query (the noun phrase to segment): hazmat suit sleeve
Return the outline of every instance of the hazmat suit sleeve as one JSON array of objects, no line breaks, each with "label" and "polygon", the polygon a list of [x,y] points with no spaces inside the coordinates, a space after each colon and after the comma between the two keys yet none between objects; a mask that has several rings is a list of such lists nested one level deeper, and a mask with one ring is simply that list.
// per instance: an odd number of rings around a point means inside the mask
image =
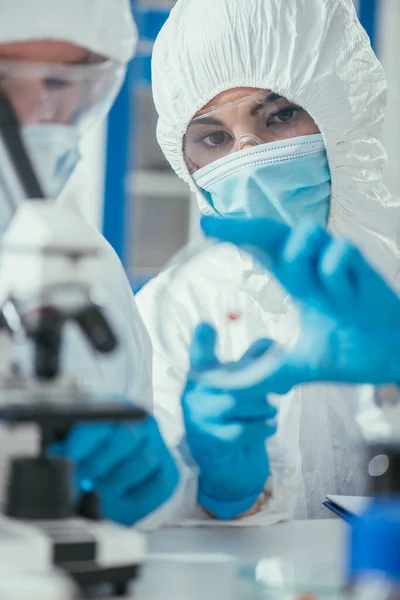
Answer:
[{"label": "hazmat suit sleeve", "polygon": [[112,363],[104,367],[108,386],[112,386],[117,394],[121,393],[150,412],[152,408],[151,342],[138,310],[133,293],[126,275],[120,262],[113,249],[104,240],[105,248],[104,272],[101,284],[106,286],[108,310],[111,318],[115,325],[120,341],[120,348]]},{"label": "hazmat suit sleeve", "polygon": [[[151,343],[135,302],[134,296],[120,260],[111,246],[94,226],[87,222],[88,236],[93,236],[93,241],[99,244],[102,249],[102,267],[96,290],[103,302],[106,313],[117,335],[119,346],[116,351],[109,355],[94,355],[77,330],[72,326],[66,333],[63,367],[65,371],[77,374],[84,378],[94,392],[103,395],[124,396],[150,412],[152,408]],[[65,205],[71,210],[79,212],[74,206]]]},{"label": "hazmat suit sleeve", "polygon": [[[181,483],[179,491],[166,509],[169,513],[167,518],[170,524],[222,525],[222,522],[210,518],[197,503],[197,490],[198,470],[187,448],[181,403],[181,397],[186,381],[189,364],[190,333],[197,323],[191,323],[189,314],[184,304],[177,302],[174,322],[167,325],[174,328],[177,353],[169,357],[163,352],[156,325],[160,286],[164,286],[162,275],[145,286],[137,296],[138,307],[150,335],[153,346],[153,379],[154,413],[166,441],[179,465],[181,472]],[[282,440],[279,433],[268,441],[268,451],[272,476],[267,484],[271,492],[271,498],[265,501],[258,514],[233,521],[224,521],[223,525],[242,526],[270,525],[280,521],[292,518],[296,501],[296,458],[292,459],[282,451]],[[180,357],[179,364],[177,360],[178,352]]]}]

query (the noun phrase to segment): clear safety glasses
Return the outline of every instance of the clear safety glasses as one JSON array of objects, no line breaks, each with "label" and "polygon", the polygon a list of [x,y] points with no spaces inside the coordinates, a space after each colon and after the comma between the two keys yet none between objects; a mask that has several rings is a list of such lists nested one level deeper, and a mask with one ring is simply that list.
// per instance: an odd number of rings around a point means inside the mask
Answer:
[{"label": "clear safety glasses", "polygon": [[22,125],[55,123],[74,126],[82,133],[94,122],[106,114],[115,98],[125,75],[125,65],[112,60],[105,60],[101,62],[90,62],[80,65],[70,65],[22,62],[5,60],[0,62],[0,91],[12,104]]},{"label": "clear safety glasses", "polygon": [[302,108],[270,90],[258,90],[246,94],[227,103],[212,106],[197,113],[191,121],[183,140],[183,147],[186,163],[191,173],[235,152],[254,146],[300,136],[315,126],[314,122],[308,113]]}]

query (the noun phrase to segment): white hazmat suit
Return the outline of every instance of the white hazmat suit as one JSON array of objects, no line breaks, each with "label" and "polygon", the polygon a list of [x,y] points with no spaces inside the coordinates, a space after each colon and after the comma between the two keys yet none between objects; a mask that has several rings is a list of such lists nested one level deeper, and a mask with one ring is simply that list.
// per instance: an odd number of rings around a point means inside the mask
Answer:
[{"label": "white hazmat suit", "polygon": [[[86,342],[73,327],[68,330],[64,355],[64,370],[83,376],[95,392],[128,397],[150,410],[152,405],[151,352],[150,341],[137,309],[130,286],[119,260],[112,248],[95,228],[87,223],[88,237],[93,236],[94,242],[99,241],[104,248],[104,264],[99,286],[106,291],[110,317],[124,346],[114,355],[96,358]],[[129,0],[11,0],[0,0],[0,43],[19,42],[37,40],[53,40],[69,42],[102,56],[113,59],[125,65],[131,59],[137,39],[136,30],[132,17]],[[0,427],[0,476],[3,471],[7,456],[5,451],[11,453],[13,448],[19,454],[32,448],[33,436],[24,431],[17,431],[10,434]],[[2,194],[0,185],[0,233],[4,232],[9,216],[2,203]],[[74,204],[73,199],[64,202],[65,208],[79,213],[79,207]],[[0,480],[0,496],[4,486]],[[73,230],[70,238],[73,242]]]},{"label": "white hazmat suit", "polygon": [[[214,211],[194,183],[186,166],[183,153],[183,137],[194,114],[221,92],[238,87],[268,89],[301,106],[313,117],[324,138],[331,172],[332,188],[329,228],[333,233],[345,236],[363,250],[369,259],[381,269],[393,284],[398,284],[400,205],[386,190],[382,180],[387,160],[380,138],[386,103],[386,84],[383,71],[358,20],[352,0],[178,0],[154,47],[153,68],[154,98],[159,115],[158,140],[168,160],[176,172],[198,195],[200,211],[210,215]],[[156,326],[157,300],[167,278],[162,273],[145,287],[138,297],[139,308],[152,338],[155,415],[169,444],[178,448],[184,435],[180,398],[188,370],[188,350],[192,330],[201,320],[215,324],[220,339],[219,350],[222,360],[236,360],[257,338],[266,337],[285,341],[296,325],[289,300],[267,273],[233,248],[223,260],[210,261],[181,285],[181,294],[175,300],[174,326],[177,345],[173,360],[163,352]],[[362,495],[365,490],[367,469],[360,434],[354,420],[360,396],[373,393],[373,389],[328,385],[298,387],[282,398],[274,398],[280,409],[278,434],[268,442],[272,474],[273,496],[258,515],[233,524],[269,524],[289,517],[310,518],[329,516],[321,504],[328,493]],[[207,524],[211,522],[196,504],[196,472],[186,468],[187,506],[185,517]],[[238,282],[235,304],[244,316],[234,327],[222,321],[217,307],[232,290],[232,281]]]}]

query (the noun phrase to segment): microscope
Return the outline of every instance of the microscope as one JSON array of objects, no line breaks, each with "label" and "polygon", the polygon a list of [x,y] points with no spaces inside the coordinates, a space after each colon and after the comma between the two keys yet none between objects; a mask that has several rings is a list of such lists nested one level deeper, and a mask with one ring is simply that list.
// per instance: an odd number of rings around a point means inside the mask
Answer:
[{"label": "microscope", "polygon": [[[87,227],[82,219],[45,196],[21,137],[18,119],[7,99],[0,97],[0,157],[7,165],[4,185],[15,202],[15,215],[0,242],[0,332],[9,341],[10,359],[0,376],[0,424],[11,428],[32,425],[39,430],[40,445],[36,456],[14,458],[10,461],[5,503],[0,521],[0,567],[8,577],[0,576],[0,593],[5,580],[14,574],[13,581],[31,586],[29,594],[15,597],[32,597],[66,600],[78,594],[93,596],[125,596],[130,583],[136,576],[145,554],[145,539],[137,532],[102,519],[100,503],[95,491],[82,493],[77,501],[72,495],[73,465],[61,458],[50,458],[47,452],[49,444],[62,440],[77,423],[145,420],[146,413],[125,401],[96,397],[76,379],[66,377],[62,372],[63,334],[68,323],[74,323],[95,355],[113,353],[119,343],[101,305],[94,296],[101,259],[101,248],[88,237]],[[31,349],[31,373],[23,372],[17,362],[11,358],[13,346],[23,340]],[[15,598],[3,593],[2,597]]]}]

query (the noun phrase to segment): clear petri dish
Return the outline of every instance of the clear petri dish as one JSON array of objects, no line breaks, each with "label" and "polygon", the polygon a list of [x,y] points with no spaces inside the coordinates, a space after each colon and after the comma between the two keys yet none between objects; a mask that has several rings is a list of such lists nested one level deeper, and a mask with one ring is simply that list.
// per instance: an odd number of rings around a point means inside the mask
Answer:
[{"label": "clear petri dish", "polygon": [[[235,272],[235,262],[244,259],[254,263],[263,275],[271,277],[264,269],[268,259],[263,257],[258,250],[251,251],[239,249],[232,244],[209,239],[186,247],[174,257],[164,272],[164,285],[158,289],[157,304],[157,313],[155,326],[162,353],[172,365],[181,366],[187,356],[187,350],[199,325],[205,323],[214,327],[219,338],[224,333],[223,328],[236,328],[236,335],[246,339],[245,323],[249,315],[244,313],[243,304],[243,295],[248,296],[242,276],[242,266]],[[218,364],[201,370],[190,367],[190,378],[207,386],[222,389],[241,389],[256,385],[277,370],[287,354],[296,344],[299,333],[298,320],[290,329],[290,336],[275,336],[260,329],[260,338],[268,337],[274,342],[266,352],[257,358]],[[178,321],[184,312],[185,332],[179,332]],[[217,269],[218,278],[208,279],[209,272]],[[219,283],[220,287],[209,295],[207,290]],[[190,322],[189,331],[185,326]]]},{"label": "clear petri dish", "polygon": [[313,563],[300,568],[290,561],[277,558],[265,558],[254,564],[245,565],[238,570],[237,600],[318,600],[322,599],[337,600],[349,599],[347,587],[342,577],[329,565],[325,563]]}]

